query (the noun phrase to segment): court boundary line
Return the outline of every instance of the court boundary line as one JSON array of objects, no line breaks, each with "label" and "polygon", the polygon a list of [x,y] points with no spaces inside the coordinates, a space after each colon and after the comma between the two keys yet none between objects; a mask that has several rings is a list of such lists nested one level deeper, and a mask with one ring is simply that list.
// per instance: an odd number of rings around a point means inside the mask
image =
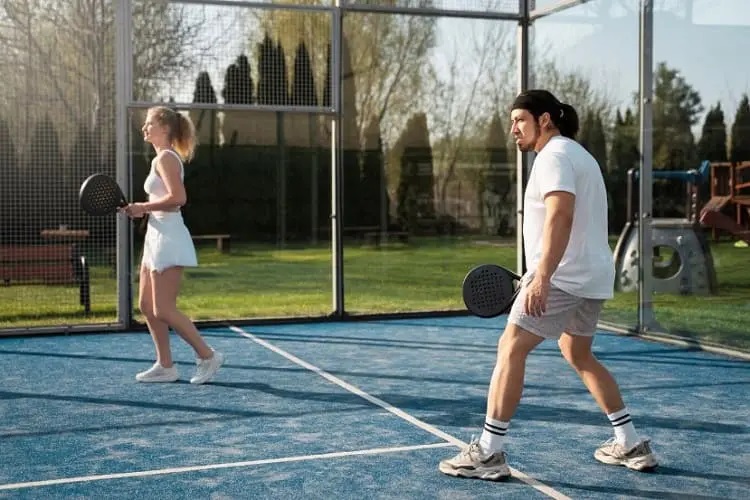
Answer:
[{"label": "court boundary line", "polygon": [[0,491],[69,484],[107,480],[145,477],[231,468],[237,468],[271,464],[297,462],[355,456],[363,456],[446,447],[452,444],[445,442],[429,444],[367,449],[285,457],[203,465],[184,466],[150,470],[80,476],[45,480],[0,484]]},{"label": "court boundary line", "polygon": [[[272,344],[237,326],[229,326],[230,330],[281,356],[294,363],[313,372],[332,383],[403,419],[421,429],[443,439],[449,443],[460,448],[466,446],[465,442],[417,418],[381,399],[371,395],[363,390],[288,352]],[[571,498],[536,479],[510,466],[512,476],[542,493],[556,500],[572,500]]]}]

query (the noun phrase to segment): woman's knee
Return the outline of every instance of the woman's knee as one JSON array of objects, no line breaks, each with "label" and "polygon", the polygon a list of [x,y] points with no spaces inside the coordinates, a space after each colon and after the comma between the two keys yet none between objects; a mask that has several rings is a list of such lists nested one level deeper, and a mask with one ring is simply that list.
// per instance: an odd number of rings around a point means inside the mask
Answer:
[{"label": "woman's knee", "polygon": [[158,304],[158,303],[154,305],[153,312],[155,318],[166,323],[170,323],[173,318],[176,308],[167,304]]},{"label": "woman's knee", "polygon": [[147,318],[155,318],[154,308],[150,301],[143,298],[139,299],[139,309],[142,314]]}]

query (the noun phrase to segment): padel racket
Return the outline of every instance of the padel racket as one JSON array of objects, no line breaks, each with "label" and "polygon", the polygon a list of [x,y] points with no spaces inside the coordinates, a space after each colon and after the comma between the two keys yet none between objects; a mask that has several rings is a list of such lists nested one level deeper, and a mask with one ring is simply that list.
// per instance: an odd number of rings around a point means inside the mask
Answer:
[{"label": "padel racket", "polygon": [[509,311],[520,290],[519,282],[521,277],[506,268],[492,264],[484,264],[471,269],[464,278],[462,287],[463,291],[463,300],[468,310],[474,315],[484,318],[496,317]]},{"label": "padel racket", "polygon": [[104,174],[98,173],[90,176],[82,183],[79,193],[79,199],[81,208],[90,215],[95,216],[103,216],[116,213],[117,209],[126,206],[128,203],[120,187],[113,178]]}]

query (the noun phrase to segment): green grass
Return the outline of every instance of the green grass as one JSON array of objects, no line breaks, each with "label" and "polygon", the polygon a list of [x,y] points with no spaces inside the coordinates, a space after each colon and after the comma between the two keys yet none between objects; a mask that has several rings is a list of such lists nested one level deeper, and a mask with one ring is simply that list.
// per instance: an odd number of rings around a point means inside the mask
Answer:
[{"label": "green grass", "polygon": [[[326,246],[277,248],[267,246],[234,244],[230,255],[222,255],[209,246],[199,248],[200,268],[187,271],[179,305],[195,320],[316,316],[328,315],[332,308],[332,278],[330,249]],[[495,242],[460,239],[415,238],[409,245],[394,245],[377,249],[354,244],[346,246],[344,254],[345,308],[351,314],[404,312],[463,309],[459,286],[467,270],[478,263],[494,262],[514,268],[516,251],[513,241]],[[728,243],[711,244],[719,282],[719,294],[708,297],[656,294],[653,301],[657,319],[669,332],[736,347],[750,348],[750,330],[745,326],[750,309],[750,270],[747,265],[750,249],[736,248]],[[0,328],[30,326],[116,322],[116,284],[113,268],[99,266],[92,269],[92,315],[86,318],[81,314],[75,287],[32,286],[0,286]],[[605,307],[602,320],[626,326],[634,326],[637,316],[637,293],[618,293]]]}]

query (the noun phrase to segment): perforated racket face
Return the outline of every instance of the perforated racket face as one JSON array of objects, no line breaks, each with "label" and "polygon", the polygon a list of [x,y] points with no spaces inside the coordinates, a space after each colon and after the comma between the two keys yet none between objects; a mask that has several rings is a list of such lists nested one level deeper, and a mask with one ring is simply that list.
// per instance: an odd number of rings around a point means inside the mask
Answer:
[{"label": "perforated racket face", "polygon": [[115,212],[117,208],[126,205],[127,203],[121,189],[114,179],[104,174],[94,174],[86,179],[83,183],[80,189],[79,197],[81,208],[90,215],[99,216],[111,214]]},{"label": "perforated racket face", "polygon": [[506,269],[492,264],[484,264],[473,269],[465,276],[463,284],[463,299],[468,310],[474,315],[485,318],[494,317],[506,312],[516,296],[516,288],[514,281],[520,279],[517,275]]}]

